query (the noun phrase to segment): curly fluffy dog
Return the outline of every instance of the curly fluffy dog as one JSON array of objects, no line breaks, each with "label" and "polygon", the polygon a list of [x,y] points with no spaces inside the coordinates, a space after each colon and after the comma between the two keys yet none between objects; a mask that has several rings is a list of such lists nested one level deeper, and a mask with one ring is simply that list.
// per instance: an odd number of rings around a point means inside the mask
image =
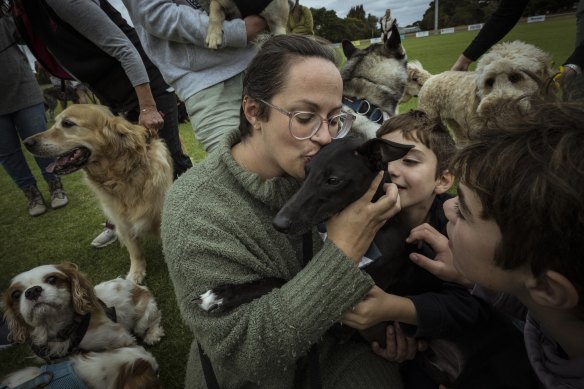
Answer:
[{"label": "curly fluffy dog", "polygon": [[477,62],[476,72],[447,71],[429,78],[419,92],[418,108],[425,111],[432,117],[438,117],[448,125],[459,143],[465,143],[477,131],[481,124],[495,109],[506,101],[515,100],[523,96],[538,94],[547,80],[553,76],[550,56],[539,48],[521,41],[512,41],[496,45]]},{"label": "curly fluffy dog", "polygon": [[400,104],[407,102],[413,97],[417,97],[421,89],[424,84],[432,75],[431,73],[424,69],[420,61],[416,60],[409,60],[407,64],[407,73],[408,77],[404,94],[400,100]]}]

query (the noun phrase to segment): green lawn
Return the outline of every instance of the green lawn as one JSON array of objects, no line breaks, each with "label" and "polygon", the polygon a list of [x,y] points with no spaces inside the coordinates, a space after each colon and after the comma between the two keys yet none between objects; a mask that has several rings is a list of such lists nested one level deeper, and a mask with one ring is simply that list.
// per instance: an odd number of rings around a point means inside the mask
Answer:
[{"label": "green lawn", "polygon": [[[0,291],[4,290],[13,276],[21,272],[42,264],[70,261],[78,264],[82,271],[86,272],[94,283],[125,275],[130,266],[127,252],[117,244],[98,250],[90,248],[90,241],[102,230],[100,225],[104,220],[95,198],[85,184],[80,172],[64,177],[63,182],[71,203],[63,209],[55,211],[49,210],[45,215],[35,218],[28,217],[24,196],[15,186],[4,171],[0,169],[0,285]],[[192,336],[183,324],[175,301],[173,288],[168,277],[159,242],[147,242],[145,251],[148,261],[148,274],[144,282],[153,292],[163,313],[163,324],[167,334],[159,345],[148,348],[156,357],[160,365],[160,376],[166,389],[182,388],[185,365]],[[575,19],[574,15],[549,19],[545,23],[520,24],[512,31],[507,39],[520,39],[537,45],[550,52],[557,63],[561,63],[570,53],[574,45]],[[477,34],[471,31],[448,35],[422,38],[407,38],[404,42],[410,59],[419,59],[432,74],[449,69],[465,46]],[[26,346],[18,346],[0,352],[0,376],[17,368],[31,364]],[[202,159],[205,154],[195,140],[189,124],[182,124],[180,130],[188,152],[195,161]],[[28,154],[27,156],[36,176],[41,177],[38,168]],[[47,195],[47,186],[41,178],[38,185],[43,193]],[[403,112],[415,106],[414,100],[399,109]]]}]

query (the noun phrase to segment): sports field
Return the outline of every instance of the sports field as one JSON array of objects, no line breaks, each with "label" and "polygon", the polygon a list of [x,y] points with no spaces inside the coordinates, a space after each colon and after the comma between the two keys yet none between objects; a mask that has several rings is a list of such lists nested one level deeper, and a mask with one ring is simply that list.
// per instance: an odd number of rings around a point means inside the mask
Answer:
[{"label": "sports field", "polygon": [[[125,275],[129,267],[128,253],[118,243],[99,250],[90,247],[90,242],[101,230],[104,219],[95,198],[83,181],[83,174],[79,172],[63,177],[63,181],[70,203],[63,209],[56,211],[49,210],[46,214],[36,218],[28,216],[24,195],[19,191],[4,171],[0,170],[0,291],[4,290],[13,276],[38,265],[66,261],[77,263],[82,271],[86,272],[95,283]],[[175,301],[173,288],[168,277],[160,245],[156,240],[146,243],[145,253],[148,260],[148,273],[145,283],[153,292],[161,308],[166,336],[159,345],[148,348],[160,363],[160,377],[166,389],[182,388],[185,365],[191,340],[190,332],[183,324]],[[542,23],[520,23],[504,40],[520,39],[538,46],[551,53],[556,63],[562,63],[573,48],[575,36],[575,15],[550,18]],[[477,32],[458,32],[453,34],[421,38],[407,37],[404,42],[409,58],[420,60],[426,69],[433,73],[447,70]],[[0,376],[15,369],[32,363],[26,346],[21,345],[0,351]],[[188,154],[196,161],[202,159],[205,154],[195,140],[189,123],[181,125],[181,130]],[[28,161],[39,181],[39,187],[47,199],[48,190],[32,158],[27,154]],[[415,101],[401,108],[402,112],[415,105]]]}]

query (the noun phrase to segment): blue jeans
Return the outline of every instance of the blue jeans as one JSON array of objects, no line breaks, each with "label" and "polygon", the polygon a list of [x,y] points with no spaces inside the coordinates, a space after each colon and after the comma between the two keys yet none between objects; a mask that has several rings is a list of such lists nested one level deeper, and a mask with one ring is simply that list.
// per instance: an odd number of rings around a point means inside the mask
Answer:
[{"label": "blue jeans", "polygon": [[[27,163],[21,147],[20,139],[23,140],[30,136],[46,131],[47,125],[43,103],[37,104],[6,115],[0,115],[0,162],[6,171],[18,187],[23,189],[37,183]],[[46,172],[46,168],[54,159],[34,157],[37,163],[46,182],[55,181],[58,177],[54,174]]]}]

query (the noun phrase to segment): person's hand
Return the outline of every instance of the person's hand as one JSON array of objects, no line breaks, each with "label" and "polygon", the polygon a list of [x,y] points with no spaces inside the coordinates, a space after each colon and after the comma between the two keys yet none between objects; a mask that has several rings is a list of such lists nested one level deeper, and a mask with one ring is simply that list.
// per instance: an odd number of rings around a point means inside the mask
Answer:
[{"label": "person's hand", "polygon": [[326,222],[327,232],[327,238],[331,241],[357,264],[360,262],[362,257],[370,245],[375,235],[387,220],[396,214],[401,210],[397,186],[394,184],[384,184],[385,194],[378,199],[375,203],[371,202],[380,183],[384,172],[380,172],[372,182],[368,190],[362,197],[351,204],[338,214],[333,216]]},{"label": "person's hand", "polygon": [[419,340],[405,335],[398,322],[397,321],[392,324],[388,324],[386,331],[386,348],[384,349],[376,342],[372,342],[372,349],[375,354],[388,360],[388,361],[401,363],[405,361],[414,359],[418,351],[423,351],[427,349],[427,342],[423,340]]},{"label": "person's hand", "polygon": [[406,242],[413,244],[417,242],[425,242],[430,245],[436,254],[434,260],[418,253],[411,253],[409,257],[414,263],[428,271],[444,281],[455,282],[469,287],[473,284],[465,278],[454,266],[453,261],[453,255],[450,249],[448,238],[427,223],[423,224],[410,230],[410,235],[406,238]]},{"label": "person's hand", "polygon": [[374,286],[368,293],[364,300],[359,303],[343,315],[341,323],[357,330],[364,330],[384,321],[387,321],[391,316],[392,297],[400,297],[398,296],[394,296],[387,293],[377,286]]},{"label": "person's hand", "polygon": [[467,71],[470,65],[473,61],[467,57],[462,54],[461,54],[457,60],[452,67],[451,70],[456,71]]},{"label": "person's hand", "polygon": [[566,89],[573,81],[577,76],[578,74],[575,69],[572,68],[568,66],[562,66],[561,68],[562,70],[556,80],[559,84],[561,88]]},{"label": "person's hand", "polygon": [[144,127],[149,131],[151,136],[156,137],[159,129],[164,126],[164,121],[162,116],[160,112],[158,112],[156,108],[143,108],[145,109],[140,109],[140,113],[138,123]]},{"label": "person's hand", "polygon": [[259,16],[255,15],[249,15],[243,19],[245,23],[245,25],[247,36],[247,41],[250,42],[256,38],[258,34],[267,29],[267,24],[265,19]]}]

